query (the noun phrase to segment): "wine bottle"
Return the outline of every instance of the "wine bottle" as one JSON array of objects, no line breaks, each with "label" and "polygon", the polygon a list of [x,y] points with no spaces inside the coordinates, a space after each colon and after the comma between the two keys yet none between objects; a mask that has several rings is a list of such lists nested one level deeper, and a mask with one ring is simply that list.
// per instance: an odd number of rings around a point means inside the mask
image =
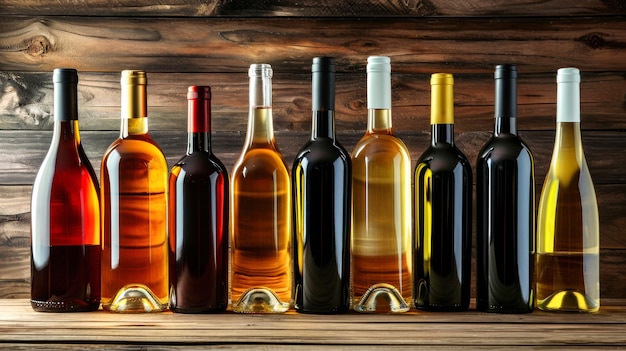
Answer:
[{"label": "wine bottle", "polygon": [[102,305],[105,310],[117,312],[158,312],[167,308],[168,300],[167,194],[169,169],[163,153],[151,137],[148,130],[147,105],[147,79],[144,71],[126,70],[121,74],[121,130],[119,138],[110,145],[103,157],[101,167],[101,204],[103,248],[102,261]]},{"label": "wine bottle", "polygon": [[35,311],[54,312],[89,311],[97,310],[100,305],[100,219],[98,185],[96,175],[83,149],[79,131],[77,100],[78,73],[75,69],[60,68],[53,71],[54,97],[54,122],[52,142],[38,172],[33,186],[31,202],[31,306]]},{"label": "wine bottle", "polygon": [[211,91],[209,86],[190,86],[188,90],[188,142],[186,154],[172,167],[169,180],[168,204],[170,253],[169,257],[170,273],[170,309],[175,312],[188,313],[212,312],[225,310],[228,304],[228,176],[226,168],[212,152],[210,133],[210,111]]},{"label": "wine bottle", "polygon": [[299,151],[293,164],[292,173],[293,204],[294,286],[295,309],[299,312],[312,313],[334,313],[347,311],[350,306],[349,294],[350,274],[350,249],[351,167],[350,156],[337,140],[335,136],[334,104],[335,96],[335,64],[332,57],[315,57],[312,66],[312,100],[313,118],[311,138]]},{"label": "wine bottle", "polygon": [[477,310],[504,313],[530,313],[534,307],[534,289],[533,282],[535,222],[535,202],[534,159],[527,145],[517,134],[517,94],[516,89],[517,71],[515,65],[498,65],[495,70],[495,132],[479,153],[476,161],[477,245]]},{"label": "wine bottle", "polygon": [[367,70],[367,105],[368,109],[367,130],[365,134],[357,143],[352,153],[353,173],[352,255],[352,301],[354,310],[360,312],[404,312],[410,309],[412,289],[411,208],[411,160],[407,147],[394,133],[392,126],[391,103],[391,66],[389,57],[371,55],[368,59]]},{"label": "wine bottle", "polygon": [[593,184],[585,158],[581,139],[580,124],[580,74],[578,68],[560,68],[557,73],[557,119],[555,143],[549,170],[545,178],[539,204],[537,234],[537,307],[542,310],[553,311],[596,312],[600,308],[599,273],[599,223],[597,202]]},{"label": "wine bottle", "polygon": [[454,143],[453,75],[445,73],[438,73],[431,76],[431,144],[418,159],[415,171],[415,190],[414,277],[415,305],[417,309],[440,311],[460,311],[468,309],[470,293],[472,209],[472,173],[470,165],[466,158]]},{"label": "wine bottle", "polygon": [[287,311],[292,304],[291,237],[291,187],[289,173],[276,143],[273,130],[272,103],[271,66],[267,64],[252,64],[249,69],[250,104],[248,125],[245,143],[241,154],[232,171],[231,194],[231,288],[232,311],[240,313],[281,313]]}]

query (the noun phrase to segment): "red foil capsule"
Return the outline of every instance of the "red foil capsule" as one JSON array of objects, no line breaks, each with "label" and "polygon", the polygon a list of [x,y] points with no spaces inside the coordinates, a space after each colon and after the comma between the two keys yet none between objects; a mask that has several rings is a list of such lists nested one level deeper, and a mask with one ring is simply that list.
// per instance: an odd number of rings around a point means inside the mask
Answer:
[{"label": "red foil capsule", "polygon": [[211,98],[211,88],[208,86],[189,86],[187,95],[188,103],[188,132],[192,133],[197,132],[210,132],[210,114],[211,108],[210,104]]}]

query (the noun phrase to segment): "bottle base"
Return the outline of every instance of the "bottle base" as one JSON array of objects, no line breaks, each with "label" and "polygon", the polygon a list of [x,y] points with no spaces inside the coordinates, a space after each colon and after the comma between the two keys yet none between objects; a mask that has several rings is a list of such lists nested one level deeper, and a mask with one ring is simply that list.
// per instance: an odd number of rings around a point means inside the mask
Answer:
[{"label": "bottle base", "polygon": [[375,284],[368,289],[358,303],[354,305],[353,309],[357,312],[366,313],[402,313],[410,310],[410,306],[395,287],[389,284],[380,283],[382,284]]},{"label": "bottle base", "polygon": [[167,309],[167,302],[163,303],[159,298],[155,296],[149,288],[144,285],[139,284],[135,285],[127,285],[120,289],[110,303],[103,303],[103,309],[108,311],[122,313],[135,313],[156,312],[160,312]]},{"label": "bottle base", "polygon": [[31,305],[34,311],[39,312],[58,312],[62,313],[69,312],[87,312],[94,311],[98,310],[100,306],[100,302],[90,301],[86,301],[78,299],[66,300],[61,301],[52,299],[44,301],[42,300],[31,299]]},{"label": "bottle base", "polygon": [[264,288],[251,288],[242,295],[238,301],[231,306],[233,312],[240,313],[285,313],[289,308],[291,304],[287,303],[281,302],[277,295],[271,290]]},{"label": "bottle base", "polygon": [[537,299],[537,306],[540,310],[554,312],[573,312],[590,313],[597,312],[600,306],[599,299],[594,299],[590,297],[583,292],[578,290],[567,289],[565,290],[556,291],[544,299]]}]

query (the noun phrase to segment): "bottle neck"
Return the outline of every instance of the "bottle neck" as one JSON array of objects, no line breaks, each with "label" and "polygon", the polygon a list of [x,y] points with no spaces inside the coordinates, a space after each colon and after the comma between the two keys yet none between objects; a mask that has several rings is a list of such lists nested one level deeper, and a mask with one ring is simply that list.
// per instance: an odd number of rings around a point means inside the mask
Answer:
[{"label": "bottle neck", "polygon": [[187,155],[196,152],[211,152],[210,119],[210,91],[208,87],[190,87],[188,94],[188,136]]},{"label": "bottle neck", "polygon": [[368,112],[367,133],[372,134],[376,133],[379,134],[393,134],[391,112],[391,110],[389,109],[369,108]]},{"label": "bottle neck", "polygon": [[496,73],[495,86],[495,106],[494,110],[495,120],[495,135],[506,134],[517,135],[517,102],[516,79],[516,72],[510,69],[506,71],[503,67],[499,72]]},{"label": "bottle neck", "polygon": [[246,144],[250,146],[254,144],[274,144],[274,138],[272,108],[272,91],[271,68],[267,65],[253,65],[250,70],[249,89],[250,105]]},{"label": "bottle neck", "polygon": [[318,110],[313,112],[312,139],[323,138],[328,138],[335,139],[335,121],[334,114],[335,114],[333,110]]},{"label": "bottle neck", "polygon": [[72,142],[77,146],[79,145],[81,141],[78,123],[78,120],[55,120],[53,130],[53,144]]},{"label": "bottle neck", "polygon": [[140,135],[148,133],[147,104],[147,83],[145,73],[141,71],[122,71],[121,88],[121,129],[120,137],[125,138],[131,135]]},{"label": "bottle neck", "polygon": [[438,144],[444,143],[453,146],[454,144],[454,124],[431,124],[431,145],[434,146]]},{"label": "bottle neck", "polygon": [[578,170],[585,162],[584,154],[580,129],[580,122],[558,122],[556,130],[555,143],[552,160],[553,164],[556,162],[556,169],[563,176],[568,173],[572,174]]}]

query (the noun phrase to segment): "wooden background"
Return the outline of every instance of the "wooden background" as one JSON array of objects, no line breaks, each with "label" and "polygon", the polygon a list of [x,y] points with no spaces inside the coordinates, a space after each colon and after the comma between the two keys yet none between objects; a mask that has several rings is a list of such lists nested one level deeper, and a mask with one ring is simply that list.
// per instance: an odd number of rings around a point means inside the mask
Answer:
[{"label": "wooden background", "polygon": [[207,84],[213,87],[213,150],[231,170],[244,142],[248,105],[247,67],[252,63],[270,63],[274,69],[274,118],[277,140],[289,165],[310,131],[310,66],[313,56],[325,55],[337,57],[337,124],[339,141],[350,151],[366,126],[366,60],[369,55],[389,55],[392,60],[393,117],[395,130],[406,141],[414,162],[429,143],[429,74],[439,71],[455,74],[456,140],[472,163],[493,129],[493,67],[499,63],[517,63],[519,74],[519,129],[535,155],[538,197],[550,160],[554,139],[556,87],[554,74],[559,67],[574,66],[582,69],[581,87],[583,142],[598,196],[601,225],[601,297],[613,299],[626,298],[626,278],[622,272],[626,264],[626,158],[623,151],[626,146],[626,0],[516,0],[506,1],[484,0],[325,0],[247,0],[197,1],[185,0],[143,1],[0,0],[0,298],[28,298],[29,290],[30,194],[34,177],[50,143],[52,123],[52,69],[62,66],[79,69],[79,111],[84,146],[97,172],[104,149],[117,137],[119,128],[119,72],[124,69],[142,69],[148,71],[150,128],[171,164],[183,155],[186,145],[186,86]]}]

